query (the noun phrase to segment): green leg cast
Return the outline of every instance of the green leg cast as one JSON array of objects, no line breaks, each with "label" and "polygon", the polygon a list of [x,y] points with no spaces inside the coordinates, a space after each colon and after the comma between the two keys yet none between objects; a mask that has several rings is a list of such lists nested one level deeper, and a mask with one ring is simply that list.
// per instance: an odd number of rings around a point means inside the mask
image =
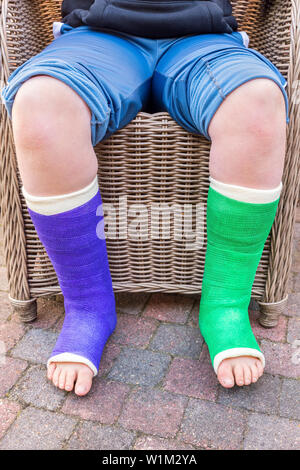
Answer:
[{"label": "green leg cast", "polygon": [[207,248],[200,306],[199,323],[201,332],[208,346],[215,373],[223,359],[247,355],[260,358],[264,367],[265,361],[251,329],[248,313],[252,287],[265,242],[274,220],[279,200],[273,202],[261,204],[242,202],[225,196],[210,187],[207,202]]}]

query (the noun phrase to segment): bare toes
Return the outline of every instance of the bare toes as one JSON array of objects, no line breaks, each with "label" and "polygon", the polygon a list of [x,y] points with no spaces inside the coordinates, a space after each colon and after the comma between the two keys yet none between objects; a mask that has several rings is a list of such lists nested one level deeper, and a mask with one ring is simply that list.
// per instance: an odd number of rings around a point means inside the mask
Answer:
[{"label": "bare toes", "polygon": [[54,385],[57,387],[59,382],[59,378],[61,370],[61,367],[57,366],[54,371],[52,380]]},{"label": "bare toes", "polygon": [[78,375],[75,387],[75,393],[80,396],[82,396],[86,395],[89,391],[91,387],[93,374],[91,370],[86,367],[84,369],[80,369],[78,373]]},{"label": "bare toes", "polygon": [[235,381],[238,386],[243,386],[244,384],[244,368],[239,364],[237,364],[234,368],[234,373]]},{"label": "bare toes", "polygon": [[226,363],[221,363],[218,369],[218,379],[222,386],[226,388],[230,388],[234,386],[234,378],[232,370],[232,366],[228,363],[224,362]]},{"label": "bare toes", "polygon": [[70,370],[72,371],[67,372],[65,384],[65,390],[69,391],[73,390],[74,384],[76,377],[76,372],[74,370]]},{"label": "bare toes", "polygon": [[243,367],[244,369],[244,384],[246,385],[250,385],[252,381],[252,375],[251,370],[249,366],[245,364]]},{"label": "bare toes", "polygon": [[261,377],[263,374],[264,369],[261,361],[259,359],[256,363],[256,364],[258,371],[258,377]]},{"label": "bare toes", "polygon": [[56,366],[56,364],[54,363],[50,363],[47,370],[47,378],[50,380],[52,380],[53,374],[55,370]]},{"label": "bare toes", "polygon": [[252,383],[258,382],[257,381],[259,377],[258,367],[257,367],[256,363],[255,363],[251,365],[251,371]]},{"label": "bare toes", "polygon": [[66,373],[67,373],[64,369],[64,367],[61,371],[59,378],[59,381],[58,385],[60,389],[64,389],[65,387]]}]

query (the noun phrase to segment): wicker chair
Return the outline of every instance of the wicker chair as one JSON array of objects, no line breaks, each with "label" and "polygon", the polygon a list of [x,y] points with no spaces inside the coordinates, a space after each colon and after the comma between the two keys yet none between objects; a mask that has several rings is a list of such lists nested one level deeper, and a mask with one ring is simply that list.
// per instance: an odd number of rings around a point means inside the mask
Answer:
[{"label": "wicker chair", "polygon": [[[185,131],[166,112],[152,113],[143,111],[128,125],[97,145],[95,149],[99,162],[99,182],[104,202],[118,205],[120,196],[126,196],[128,207],[134,203],[144,203],[149,208],[156,204],[201,204],[205,210],[208,187],[208,168],[210,144],[205,138]],[[262,0],[241,0],[232,2],[240,30],[246,30],[251,37],[251,46],[267,56],[288,80],[288,90],[290,101],[290,123],[287,127],[287,146],[282,195],[274,224],[266,243],[253,286],[252,297],[258,301],[261,310],[260,323],[267,327],[275,326],[287,300],[288,279],[291,262],[291,246],[299,186],[300,116],[296,98],[292,96],[300,78],[300,0],[277,0],[266,2]],[[10,300],[19,313],[23,321],[32,321],[36,316],[36,299],[41,296],[59,294],[60,290],[54,270],[38,238],[30,219],[20,190],[21,186],[17,165],[11,124],[3,105],[1,105],[0,145],[1,165],[1,208],[6,262],[8,273]],[[115,291],[174,292],[186,294],[200,293],[206,246],[206,225],[203,217],[202,232],[204,243],[196,250],[186,250],[186,240],[179,240],[174,237],[174,223],[171,224],[171,236],[163,238],[158,224],[159,237],[151,237],[149,223],[146,236],[139,239],[125,238],[107,240],[110,265]],[[0,32],[2,60],[1,85],[5,84],[11,72],[29,58],[42,50],[52,39],[52,22],[60,20],[60,0],[1,0],[0,5]],[[123,222],[119,220],[116,228],[122,228]],[[149,215],[145,214],[143,221],[147,223]],[[195,210],[192,217],[195,225]]]}]

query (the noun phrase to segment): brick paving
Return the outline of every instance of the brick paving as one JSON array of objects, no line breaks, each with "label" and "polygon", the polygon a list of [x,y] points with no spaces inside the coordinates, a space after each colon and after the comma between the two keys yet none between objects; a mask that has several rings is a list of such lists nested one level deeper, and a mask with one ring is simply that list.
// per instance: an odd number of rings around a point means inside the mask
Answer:
[{"label": "brick paving", "polygon": [[118,316],[118,326],[105,348],[101,361],[99,375],[95,378],[90,394],[83,398],[57,389],[46,379],[46,361],[63,322],[63,303],[60,298],[46,298],[38,300],[38,320],[30,324],[23,325],[12,311],[7,298],[7,285],[1,236],[0,239],[0,340],[5,343],[6,355],[0,357],[0,449],[92,449],[177,450],[200,449],[300,449],[300,343],[300,259],[300,209],[293,246],[294,252],[288,306],[275,329],[264,329],[258,323],[258,314],[252,301],[250,315],[251,324],[266,356],[266,372],[257,383],[250,386],[226,390],[219,385],[210,363],[207,348],[198,330],[199,297],[170,294],[118,293],[116,297]]}]

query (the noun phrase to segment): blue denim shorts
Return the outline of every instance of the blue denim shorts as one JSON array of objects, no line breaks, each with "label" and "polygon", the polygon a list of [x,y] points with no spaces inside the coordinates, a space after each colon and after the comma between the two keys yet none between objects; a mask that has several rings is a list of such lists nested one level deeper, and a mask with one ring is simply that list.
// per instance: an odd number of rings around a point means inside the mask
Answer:
[{"label": "blue denim shorts", "polygon": [[268,59],[258,52],[248,47],[246,32],[235,32],[231,34],[203,34],[164,39],[152,39],[111,31],[102,31],[84,25],[76,28],[55,21],[53,25],[54,39],[46,48],[19,67],[10,75],[7,86],[1,92],[2,98],[10,117],[15,96],[21,84],[31,77],[37,75],[46,75],[54,77],[64,82],[77,92],[90,108],[92,114],[91,123],[91,136],[93,146],[130,122],[141,111],[148,111],[151,105],[151,112],[167,111],[176,122],[189,132],[204,135],[209,141],[208,126],[214,114],[227,95],[242,84],[254,78],[269,78],[279,86],[284,96],[286,105],[286,119],[288,123],[288,99],[285,91],[286,81],[280,72]]}]

